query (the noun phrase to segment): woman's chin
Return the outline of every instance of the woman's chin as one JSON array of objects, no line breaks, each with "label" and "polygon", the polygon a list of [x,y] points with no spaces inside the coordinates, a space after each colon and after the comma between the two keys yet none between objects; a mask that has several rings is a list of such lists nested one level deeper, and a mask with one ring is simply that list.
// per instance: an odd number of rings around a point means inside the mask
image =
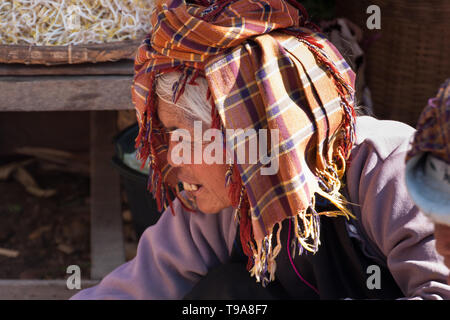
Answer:
[{"label": "woman's chin", "polygon": [[216,201],[211,197],[207,199],[202,199],[196,198],[196,202],[197,209],[206,214],[216,214],[218,213],[225,208],[217,199]]},{"label": "woman's chin", "polygon": [[206,188],[203,184],[198,190],[192,191],[186,191],[186,194],[191,201],[195,203],[194,206],[196,209],[206,214],[215,214],[228,207],[231,205],[228,199],[226,190],[217,190],[211,191],[211,188]]},{"label": "woman's chin", "polygon": [[197,203],[198,210],[202,212],[202,213],[209,214],[216,214],[220,212],[223,208],[216,207],[218,206],[216,205],[211,205],[199,203]]}]

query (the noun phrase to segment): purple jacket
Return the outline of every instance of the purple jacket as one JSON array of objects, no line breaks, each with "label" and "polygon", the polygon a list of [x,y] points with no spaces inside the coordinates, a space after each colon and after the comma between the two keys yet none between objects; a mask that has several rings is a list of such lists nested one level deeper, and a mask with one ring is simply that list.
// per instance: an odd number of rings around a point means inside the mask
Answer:
[{"label": "purple jacket", "polygon": [[[402,123],[393,121],[382,121],[367,116],[357,117],[356,128],[357,140],[352,151],[352,161],[347,170],[347,185],[350,202],[360,204],[353,207],[363,230],[363,240],[378,254],[385,257],[390,272],[407,299],[450,299],[450,287],[446,282],[449,271],[436,251],[433,233],[434,225],[414,205],[408,195],[404,181],[404,160],[414,129]],[[236,232],[236,224],[234,220],[232,208],[227,208],[216,214],[190,213],[183,210],[178,201],[173,204],[177,213],[174,217],[167,209],[156,225],[149,227],[143,234],[139,242],[137,254],[134,259],[118,267],[103,279],[100,284],[80,291],[70,299],[181,299],[212,267],[225,262],[229,259]]]}]

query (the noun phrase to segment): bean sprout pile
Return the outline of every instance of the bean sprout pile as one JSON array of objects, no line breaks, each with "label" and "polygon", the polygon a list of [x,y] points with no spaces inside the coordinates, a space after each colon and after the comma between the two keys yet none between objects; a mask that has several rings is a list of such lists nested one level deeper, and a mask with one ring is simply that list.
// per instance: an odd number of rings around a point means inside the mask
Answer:
[{"label": "bean sprout pile", "polygon": [[15,44],[48,46],[102,43],[135,39],[142,34],[150,31],[150,17],[153,7],[154,0],[30,0],[0,0],[0,44]]}]

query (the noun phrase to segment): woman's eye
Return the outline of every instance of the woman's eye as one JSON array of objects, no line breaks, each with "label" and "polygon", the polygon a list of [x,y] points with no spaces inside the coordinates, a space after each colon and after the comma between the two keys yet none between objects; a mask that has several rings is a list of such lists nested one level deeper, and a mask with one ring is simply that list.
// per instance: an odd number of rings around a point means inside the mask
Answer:
[{"label": "woman's eye", "polygon": [[178,130],[178,127],[169,127],[171,128],[166,128],[166,131],[170,133],[171,132]]}]

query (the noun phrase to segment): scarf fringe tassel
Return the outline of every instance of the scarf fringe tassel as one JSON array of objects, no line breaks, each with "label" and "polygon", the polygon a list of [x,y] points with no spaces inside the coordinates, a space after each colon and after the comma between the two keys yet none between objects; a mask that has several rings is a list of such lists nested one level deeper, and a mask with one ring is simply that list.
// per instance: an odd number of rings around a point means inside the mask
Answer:
[{"label": "scarf fringe tassel", "polygon": [[[343,216],[349,219],[355,217],[347,207],[348,201],[343,197],[339,191],[342,185],[341,180],[345,171],[345,160],[342,167],[338,170],[336,164],[328,166],[326,170],[319,172],[319,189],[317,193],[327,199],[337,207],[338,211],[328,211],[318,213],[315,209],[315,197],[311,198],[311,203],[309,207],[301,211],[296,215],[289,218],[293,224],[294,228],[294,240],[290,243],[293,255],[297,249],[300,256],[305,250],[314,254],[318,251],[320,244],[320,216],[334,217]],[[276,265],[275,259],[281,250],[280,236],[282,225],[280,221],[277,226],[275,247],[273,247],[273,235],[275,226],[266,237],[257,243],[250,240],[248,230],[245,244],[251,249],[251,258],[252,264],[249,270],[251,275],[255,277],[257,282],[261,282],[264,288],[270,282],[275,279]],[[244,214],[239,207],[236,211],[236,215],[242,222],[242,216],[246,214],[251,221],[248,213]],[[339,149],[339,156],[343,157],[343,150]],[[241,229],[241,241],[243,241],[242,231]],[[241,194],[241,199],[244,195],[245,194]]]}]

